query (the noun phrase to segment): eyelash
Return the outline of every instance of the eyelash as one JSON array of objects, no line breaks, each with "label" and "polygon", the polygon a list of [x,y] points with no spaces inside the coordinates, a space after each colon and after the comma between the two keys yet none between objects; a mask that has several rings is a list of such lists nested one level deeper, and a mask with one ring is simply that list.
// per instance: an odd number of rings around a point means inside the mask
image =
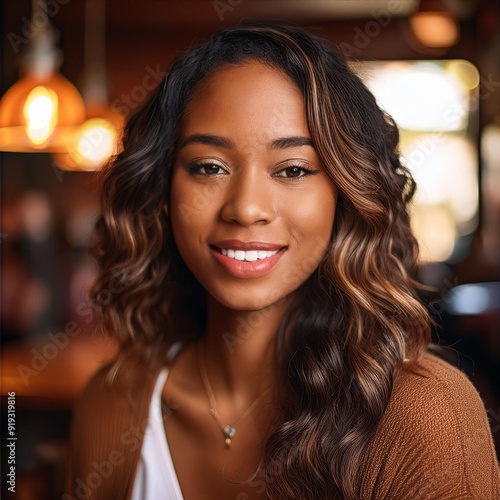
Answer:
[{"label": "eyelash", "polygon": [[[319,171],[315,170],[312,170],[303,166],[297,165],[290,165],[279,170],[274,176],[289,179],[299,179],[307,176],[316,174]],[[206,167],[216,167],[220,170],[225,170],[221,166],[215,163],[211,162],[204,163],[190,164],[187,167],[189,173],[197,175],[208,176],[213,176],[224,175],[219,172],[215,173],[211,173],[203,172],[200,170]],[[303,175],[296,176],[276,175],[291,169],[297,169],[303,172]]]},{"label": "eyelash", "polygon": [[316,174],[317,172],[318,171],[314,170],[298,165],[291,165],[286,167],[285,167],[277,172],[278,174],[282,172],[284,172],[291,169],[297,169],[303,172],[303,175],[289,177],[285,175],[281,176],[282,175],[277,175],[277,177],[281,177],[289,179],[299,179],[307,176]]},{"label": "eyelash", "polygon": [[215,173],[200,172],[202,168],[207,167],[213,166],[218,168],[219,170],[223,170],[223,167],[215,163],[211,162],[206,162],[204,163],[198,163],[188,164],[187,167],[188,172],[192,174],[199,175],[210,176],[221,175],[219,172]]}]

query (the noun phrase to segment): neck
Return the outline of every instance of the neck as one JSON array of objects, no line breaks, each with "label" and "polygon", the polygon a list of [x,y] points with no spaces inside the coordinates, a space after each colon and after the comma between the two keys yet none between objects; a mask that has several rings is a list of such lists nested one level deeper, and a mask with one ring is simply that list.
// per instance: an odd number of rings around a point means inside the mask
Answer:
[{"label": "neck", "polygon": [[276,384],[276,364],[275,347],[276,335],[290,300],[286,300],[281,303],[272,305],[265,309],[257,311],[238,311],[230,310],[209,297],[207,307],[207,318],[206,337],[204,341],[205,360],[209,379],[218,397],[224,395],[233,399],[250,400]]}]

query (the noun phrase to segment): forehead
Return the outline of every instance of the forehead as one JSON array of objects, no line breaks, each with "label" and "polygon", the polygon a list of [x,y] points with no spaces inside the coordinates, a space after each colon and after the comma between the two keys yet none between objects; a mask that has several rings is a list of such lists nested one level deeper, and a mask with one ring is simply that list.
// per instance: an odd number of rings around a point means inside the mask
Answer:
[{"label": "forehead", "polygon": [[241,64],[222,67],[214,72],[194,93],[187,104],[181,126],[181,133],[203,132],[198,128],[217,129],[218,133],[227,135],[233,134],[238,130],[244,130],[246,134],[257,131],[271,135],[282,135],[291,131],[309,136],[303,95],[291,78],[280,70],[257,61],[248,61]]}]

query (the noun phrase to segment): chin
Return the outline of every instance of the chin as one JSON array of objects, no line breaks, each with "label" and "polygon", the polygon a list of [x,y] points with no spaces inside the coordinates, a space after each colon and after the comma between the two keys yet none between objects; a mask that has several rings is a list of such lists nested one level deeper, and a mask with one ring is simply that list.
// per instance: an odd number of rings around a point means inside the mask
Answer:
[{"label": "chin", "polygon": [[230,310],[244,313],[264,311],[271,312],[271,308],[278,307],[282,308],[288,304],[291,296],[273,293],[250,293],[247,288],[230,295],[226,293],[218,295],[218,294],[211,295],[212,299],[219,303],[222,306]]}]

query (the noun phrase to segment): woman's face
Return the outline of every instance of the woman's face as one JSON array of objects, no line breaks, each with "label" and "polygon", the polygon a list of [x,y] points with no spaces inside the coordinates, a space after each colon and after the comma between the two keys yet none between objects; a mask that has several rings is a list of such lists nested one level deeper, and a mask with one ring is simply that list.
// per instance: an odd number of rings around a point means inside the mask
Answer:
[{"label": "woman's face", "polygon": [[259,310],[287,297],[300,287],[316,268],[327,249],[333,225],[337,192],[313,148],[306,120],[305,108],[301,92],[285,74],[254,61],[218,70],[197,90],[188,105],[180,129],[179,144],[175,159],[169,209],[175,242],[185,263],[204,288],[216,301],[229,308],[242,311]]}]

